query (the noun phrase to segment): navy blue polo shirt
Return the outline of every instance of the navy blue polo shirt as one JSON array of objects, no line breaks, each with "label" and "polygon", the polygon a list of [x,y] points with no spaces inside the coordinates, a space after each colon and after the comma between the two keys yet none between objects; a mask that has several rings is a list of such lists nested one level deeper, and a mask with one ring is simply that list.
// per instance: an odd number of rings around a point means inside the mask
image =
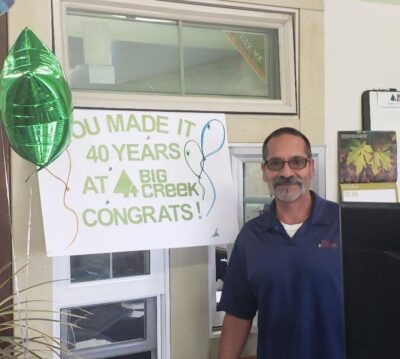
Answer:
[{"label": "navy blue polo shirt", "polygon": [[343,301],[342,290],[340,251],[339,210],[337,204],[323,199],[312,192],[313,203],[311,214],[291,239],[275,215],[275,202],[260,216],[246,223],[239,234],[230,259],[224,283],[219,309],[243,319],[252,319],[258,310],[258,336],[257,359],[344,359]]}]

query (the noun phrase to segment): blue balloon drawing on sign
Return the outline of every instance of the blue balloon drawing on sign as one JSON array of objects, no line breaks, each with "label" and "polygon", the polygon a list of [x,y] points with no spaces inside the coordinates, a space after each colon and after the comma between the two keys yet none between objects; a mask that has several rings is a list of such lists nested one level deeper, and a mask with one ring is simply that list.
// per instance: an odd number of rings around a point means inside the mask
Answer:
[{"label": "blue balloon drawing on sign", "polygon": [[221,150],[225,142],[226,135],[225,128],[222,122],[216,119],[212,119],[205,124],[201,132],[200,143],[194,140],[187,141],[184,147],[184,155],[186,163],[190,170],[197,178],[198,183],[202,190],[202,197],[204,201],[206,190],[202,182],[203,176],[207,179],[212,191],[210,207],[207,212],[207,216],[211,211],[215,203],[217,195],[215,186],[211,178],[206,171],[205,166],[207,159]]},{"label": "blue balloon drawing on sign", "polygon": [[14,4],[14,0],[0,0],[0,16],[4,14],[9,11],[9,10],[12,6]]}]

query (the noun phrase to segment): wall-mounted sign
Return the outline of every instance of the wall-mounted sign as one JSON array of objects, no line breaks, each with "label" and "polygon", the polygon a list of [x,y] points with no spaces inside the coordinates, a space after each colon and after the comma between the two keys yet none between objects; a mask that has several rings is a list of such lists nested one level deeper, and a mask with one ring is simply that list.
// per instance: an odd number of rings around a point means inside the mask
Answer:
[{"label": "wall-mounted sign", "polygon": [[68,150],[46,169],[39,171],[39,181],[47,252],[49,256],[113,252],[163,248],[221,244],[234,241],[238,230],[236,205],[233,191],[224,114],[149,112],[118,110],[75,109],[73,116],[73,140]]}]

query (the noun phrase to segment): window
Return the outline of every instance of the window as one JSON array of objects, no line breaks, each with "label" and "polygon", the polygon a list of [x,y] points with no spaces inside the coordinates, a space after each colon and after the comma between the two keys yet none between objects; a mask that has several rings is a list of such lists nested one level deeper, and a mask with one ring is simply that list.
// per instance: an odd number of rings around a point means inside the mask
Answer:
[{"label": "window", "polygon": [[[87,12],[67,9],[67,26],[69,53],[68,59],[70,70],[71,85],[73,89],[91,90],[91,89],[128,92],[178,94],[182,96],[193,95],[204,95],[252,98],[280,99],[279,72],[278,30],[238,26],[220,25],[114,14]],[[129,41],[113,36],[119,28],[124,28],[126,33],[132,34],[136,41]],[[104,42],[104,47],[98,47],[99,36]],[[162,38],[158,35],[149,36],[149,34],[163,34]]]},{"label": "window", "polygon": [[[168,267],[168,257],[166,249],[147,251],[109,253],[53,258],[53,277],[56,281],[53,285],[53,294],[54,312],[61,312],[61,321],[70,325],[56,323],[52,326],[54,334],[75,354],[82,358],[159,359],[168,357],[169,336],[168,331],[168,289],[167,285]],[[61,354],[65,359],[74,357]]]},{"label": "window", "polygon": [[[261,214],[265,206],[270,204],[273,199],[269,192],[268,186],[263,182],[261,166],[262,160],[262,144],[253,144],[249,145],[230,145],[230,151],[233,181],[236,189],[238,208],[238,213],[239,227],[242,227],[245,222]],[[228,243],[226,246],[210,246],[208,251],[209,257],[209,296],[210,310],[209,314],[210,322],[210,336],[218,335],[221,328],[224,315],[224,312],[217,311],[217,307],[222,291],[224,275],[231,250],[233,245]],[[311,188],[322,197],[325,197],[325,148],[317,146],[311,148],[315,166],[315,175],[312,183]]]},{"label": "window", "polygon": [[127,106],[144,109],[185,110],[276,113],[297,114],[296,85],[296,36],[297,11],[293,10],[248,5],[244,8],[235,3],[222,4],[213,1],[207,6],[176,2],[145,0],[116,0],[111,7],[108,1],[92,1],[56,0],[55,5],[55,19],[61,22],[63,31],[55,32],[57,56],[63,60],[77,106],[83,105],[97,107],[122,107]]}]

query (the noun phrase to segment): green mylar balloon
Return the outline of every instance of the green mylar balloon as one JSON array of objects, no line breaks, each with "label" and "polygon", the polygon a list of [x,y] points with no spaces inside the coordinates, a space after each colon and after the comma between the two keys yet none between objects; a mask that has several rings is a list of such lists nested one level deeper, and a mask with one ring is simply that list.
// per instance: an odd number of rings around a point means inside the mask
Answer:
[{"label": "green mylar balloon", "polygon": [[0,74],[0,116],[12,148],[23,158],[41,167],[45,167],[59,156],[68,146],[71,139],[72,117],[72,109],[71,92],[61,66],[53,54],[38,38],[30,29],[25,28],[19,36],[6,58],[3,68]]}]

